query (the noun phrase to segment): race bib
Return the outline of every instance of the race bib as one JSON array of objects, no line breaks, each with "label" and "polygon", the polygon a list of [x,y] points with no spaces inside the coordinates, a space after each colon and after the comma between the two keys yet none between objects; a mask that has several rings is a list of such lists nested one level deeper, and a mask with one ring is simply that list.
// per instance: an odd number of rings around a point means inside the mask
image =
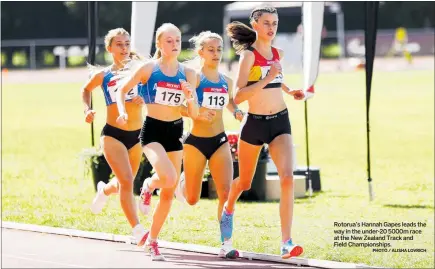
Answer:
[{"label": "race bib", "polygon": [[[261,66],[261,79],[264,79],[268,74],[270,70],[271,66]],[[274,80],[270,82],[271,84],[274,83],[282,83],[283,79],[283,77],[282,73],[279,73],[274,79]]]},{"label": "race bib", "polygon": [[185,97],[180,84],[171,83],[167,82],[158,82],[157,85],[156,90],[155,103],[156,103],[169,106],[180,106],[184,101]]},{"label": "race bib", "polygon": [[[109,93],[112,103],[115,103],[116,101],[116,93],[118,90],[120,86],[119,83],[119,78],[113,76],[107,85],[107,89]],[[138,95],[138,89],[137,85],[131,89],[126,93],[125,98],[126,101],[130,100],[136,96]]]},{"label": "race bib", "polygon": [[203,93],[203,97],[202,106],[211,109],[223,109],[229,102],[229,96],[227,92],[224,88],[215,88],[209,87],[211,88],[204,88]]}]

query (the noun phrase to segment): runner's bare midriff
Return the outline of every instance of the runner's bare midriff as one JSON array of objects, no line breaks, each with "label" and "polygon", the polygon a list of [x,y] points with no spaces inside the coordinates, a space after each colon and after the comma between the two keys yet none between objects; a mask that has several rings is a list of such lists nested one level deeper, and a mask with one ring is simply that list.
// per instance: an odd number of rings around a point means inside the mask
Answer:
[{"label": "runner's bare midriff", "polygon": [[147,109],[147,116],[156,119],[163,121],[168,121],[168,122],[177,120],[181,118],[181,107],[179,106],[170,106],[158,104],[148,104],[146,105]]},{"label": "runner's bare midriff", "polygon": [[283,97],[282,88],[266,88],[268,89],[263,89],[258,93],[252,97],[248,100],[249,108],[249,113],[260,115],[268,115],[275,114],[287,108]]},{"label": "runner's bare midriff", "polygon": [[193,127],[191,131],[192,134],[199,137],[212,137],[224,132],[224,124],[222,119],[223,111],[224,110],[214,110],[202,107],[201,106],[199,114],[200,112],[200,114],[206,111],[211,110],[216,112],[216,113],[212,121],[213,122],[209,122],[199,121],[200,120],[193,121]]},{"label": "runner's bare midriff", "polygon": [[129,102],[126,102],[125,105],[128,116],[128,120],[126,125],[119,125],[115,122],[119,115],[117,104],[115,103],[111,105],[107,106],[107,117],[106,122],[110,125],[123,130],[130,131],[141,129],[143,122],[143,118],[142,113],[143,106]]}]

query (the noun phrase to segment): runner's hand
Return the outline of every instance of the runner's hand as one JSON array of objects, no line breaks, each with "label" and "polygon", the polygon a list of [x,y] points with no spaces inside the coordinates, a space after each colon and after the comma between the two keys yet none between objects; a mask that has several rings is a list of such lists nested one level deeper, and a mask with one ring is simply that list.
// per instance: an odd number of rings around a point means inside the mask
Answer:
[{"label": "runner's hand", "polygon": [[89,110],[85,111],[85,120],[87,123],[91,123],[94,119],[94,115],[97,113],[93,110],[91,109],[87,109]]},{"label": "runner's hand", "polygon": [[121,114],[121,116],[120,114],[116,120],[116,123],[122,126],[123,125],[127,124],[128,116],[128,114],[124,113]]}]

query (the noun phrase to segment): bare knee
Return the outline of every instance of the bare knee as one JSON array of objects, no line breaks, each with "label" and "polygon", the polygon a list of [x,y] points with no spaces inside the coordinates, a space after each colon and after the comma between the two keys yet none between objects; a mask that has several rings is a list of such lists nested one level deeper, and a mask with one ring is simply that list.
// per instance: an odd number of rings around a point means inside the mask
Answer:
[{"label": "bare knee", "polygon": [[293,188],[293,174],[290,172],[284,172],[280,177],[280,181],[281,189],[289,189]]},{"label": "bare knee", "polygon": [[238,182],[239,189],[243,191],[247,191],[250,190],[252,182],[252,179],[245,179],[241,177],[239,179],[239,184]]},{"label": "bare knee", "polygon": [[174,192],[169,189],[161,189],[160,195],[159,201],[160,199],[160,203],[172,203],[174,196]]},{"label": "bare knee", "polygon": [[123,179],[118,178],[117,184],[115,186],[117,187],[118,191],[123,190],[132,190],[133,188],[133,181],[132,179],[128,179],[128,177],[127,177]]},{"label": "bare knee", "polygon": [[187,196],[186,199],[187,203],[192,206],[197,204],[199,200],[199,197],[195,196]]},{"label": "bare knee", "polygon": [[116,183],[112,185],[116,186],[118,189],[123,188],[129,188],[130,186],[133,187],[133,183],[134,179],[132,174],[131,171],[127,171],[130,169],[126,169],[122,171],[118,171],[118,173],[115,173],[116,178],[113,178],[111,182]]},{"label": "bare knee", "polygon": [[176,185],[178,177],[176,172],[174,168],[170,169],[168,169],[163,173],[158,174],[159,179],[163,184],[164,185],[163,188],[172,188]]}]

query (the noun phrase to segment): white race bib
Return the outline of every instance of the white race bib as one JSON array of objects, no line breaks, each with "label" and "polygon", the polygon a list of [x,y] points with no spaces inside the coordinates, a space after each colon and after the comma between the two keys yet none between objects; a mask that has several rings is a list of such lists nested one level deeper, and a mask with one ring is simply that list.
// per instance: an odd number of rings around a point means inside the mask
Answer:
[{"label": "white race bib", "polygon": [[184,101],[185,97],[180,84],[171,83],[167,82],[158,82],[157,85],[156,90],[155,103],[156,103],[169,106],[180,106]]},{"label": "white race bib", "polygon": [[[119,78],[117,77],[112,77],[107,85],[107,89],[109,93],[111,101],[114,103],[116,102],[116,93],[120,86],[119,83]],[[126,93],[125,98],[126,101],[130,100],[138,95],[138,89],[137,85],[131,89]]]},{"label": "white race bib", "polygon": [[[268,74],[270,70],[271,66],[261,66],[261,79],[264,79]],[[270,83],[270,84],[275,83],[282,83],[283,79],[283,77],[282,73],[279,73]]]},{"label": "white race bib", "polygon": [[223,109],[229,102],[229,96],[227,91],[223,88],[215,88],[212,87],[208,88],[204,88],[203,93],[203,97],[202,106],[211,109]]}]

